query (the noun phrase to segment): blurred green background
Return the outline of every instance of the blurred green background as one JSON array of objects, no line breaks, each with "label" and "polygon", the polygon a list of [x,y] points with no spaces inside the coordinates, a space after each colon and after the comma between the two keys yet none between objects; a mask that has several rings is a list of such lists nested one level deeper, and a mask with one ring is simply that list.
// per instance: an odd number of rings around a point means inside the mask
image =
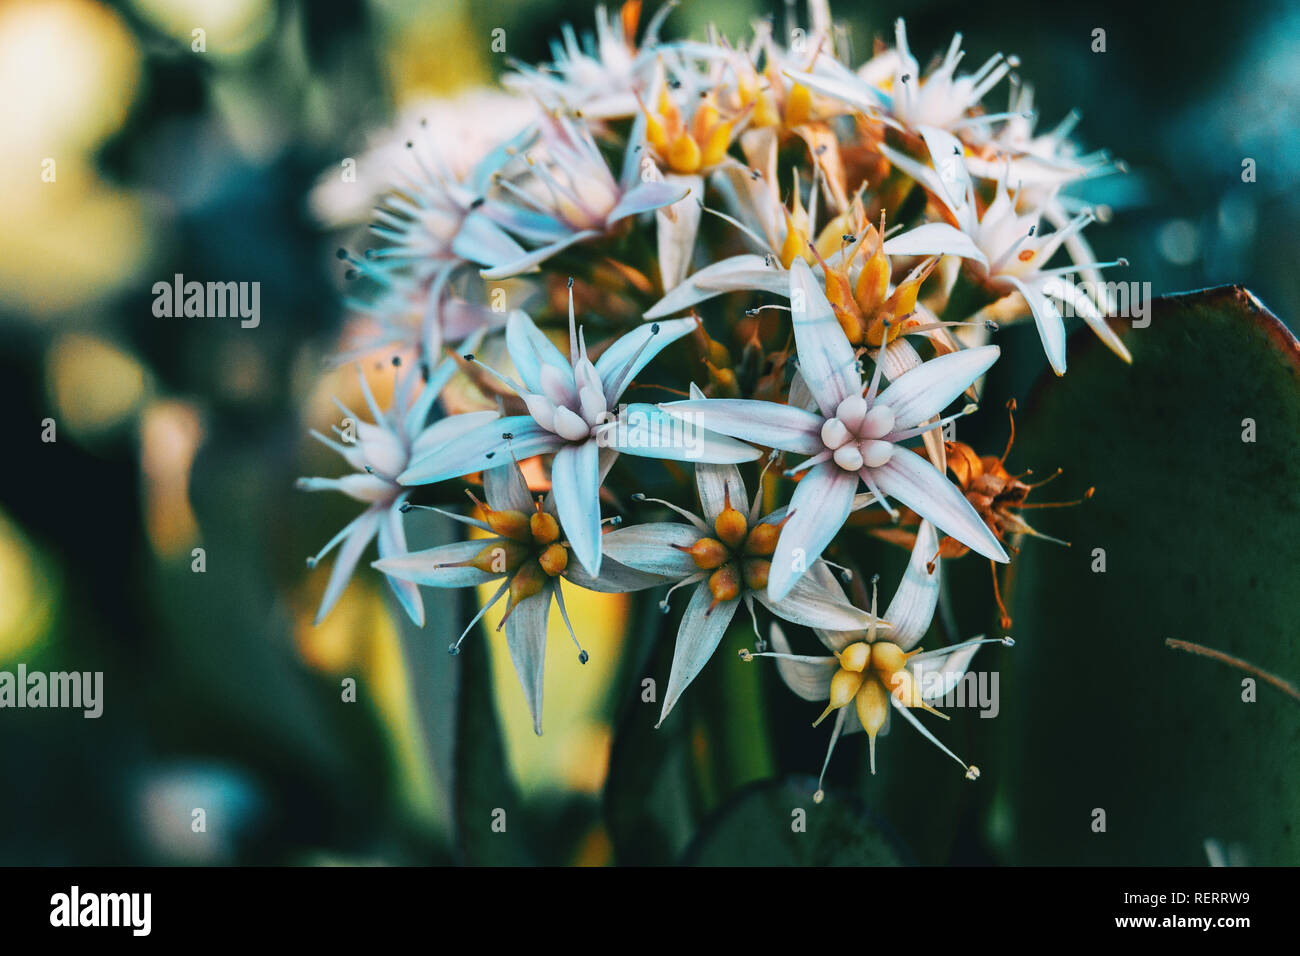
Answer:
[{"label": "blurred green background", "polygon": [[[354,512],[350,501],[295,493],[293,479],[342,466],[305,437],[332,417],[331,393],[358,406],[352,373],[323,371],[339,344],[344,267],[331,253],[355,233],[321,226],[321,213],[347,218],[316,185],[346,157],[361,156],[397,115],[441,108],[430,101],[494,82],[505,60],[490,50],[491,30],[505,29],[508,56],[538,62],[566,19],[589,29],[589,7],[571,2],[176,0],[5,0],[0,7],[0,398],[17,442],[0,473],[0,667],[105,672],[105,715],[90,721],[71,711],[0,711],[0,864],[196,863],[661,862],[691,840],[697,818],[751,780],[818,769],[826,737],[805,727],[769,736],[756,724],[772,707],[796,714],[769,673],[713,666],[696,685],[697,719],[655,734],[635,703],[641,673],[666,674],[670,642],[650,645],[660,621],[649,599],[595,598],[575,610],[593,664],[581,670],[559,640],[548,662],[547,735],[534,738],[505,655],[444,653],[469,613],[467,599],[425,593],[431,624],[415,633],[364,565],[335,612],[317,629],[310,623],[327,575],[303,564]],[[1151,282],[1156,294],[1232,281],[1249,287],[1284,318],[1300,307],[1299,233],[1300,9],[1280,3],[1198,11],[1178,2],[984,6],[920,0],[906,7],[860,2],[833,11],[849,22],[859,59],[902,12],[921,62],[963,31],[970,65],[998,50],[1017,53],[1047,126],[1078,106],[1082,143],[1124,157],[1132,171],[1087,184],[1086,195],[1112,209],[1112,221],[1090,231],[1100,258],[1128,257],[1127,279]],[[893,734],[866,802],[923,808],[931,819],[879,825],[900,858],[934,863],[1025,859],[979,821],[989,808],[948,782],[953,770],[920,741]],[[151,286],[179,272],[191,279],[261,282],[262,325],[153,317]],[[499,771],[527,847],[478,846],[451,817],[465,779],[488,780]],[[700,35],[708,21],[741,38],[763,4],[688,0],[667,20],[666,36]],[[960,718],[942,731],[962,755],[997,749],[1001,722]],[[475,755],[456,748],[454,727],[500,723],[504,749]],[[1022,362],[999,389],[1021,396],[1039,372],[1037,350],[1019,327]],[[863,758],[852,740],[840,746],[833,783],[860,779]],[[645,795],[644,806],[600,806],[611,766],[615,785]],[[1206,829],[1162,862],[1198,862]],[[414,547],[446,530],[412,520]],[[343,679],[358,681],[357,703],[340,701]],[[192,808],[206,808],[207,832],[191,831]],[[1091,52],[1093,29],[1106,29],[1107,53]],[[57,421],[57,442],[41,442],[43,419]],[[1241,182],[1245,157],[1256,160],[1257,182]],[[195,547],[205,549],[206,571],[190,569]],[[194,28],[205,30],[205,52],[192,50]],[[54,183],[40,177],[47,158],[57,163]]]}]

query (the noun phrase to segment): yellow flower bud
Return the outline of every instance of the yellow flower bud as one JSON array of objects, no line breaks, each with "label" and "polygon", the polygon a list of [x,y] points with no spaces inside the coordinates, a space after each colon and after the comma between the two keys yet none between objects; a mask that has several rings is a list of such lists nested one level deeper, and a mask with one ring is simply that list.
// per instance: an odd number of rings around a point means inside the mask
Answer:
[{"label": "yellow flower bud", "polygon": [[871,658],[871,645],[859,640],[849,645],[839,652],[838,658],[841,668],[859,673],[865,669]]},{"label": "yellow flower bud", "polygon": [[529,525],[531,535],[534,542],[543,545],[548,545],[557,540],[559,536],[559,526],[554,516],[544,512],[535,512],[530,516]]}]

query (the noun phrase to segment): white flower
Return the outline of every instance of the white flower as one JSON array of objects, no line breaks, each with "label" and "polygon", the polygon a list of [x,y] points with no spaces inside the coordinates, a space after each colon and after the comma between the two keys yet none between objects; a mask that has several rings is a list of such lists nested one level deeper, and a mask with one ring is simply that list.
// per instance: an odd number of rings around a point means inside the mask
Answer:
[{"label": "white flower", "polygon": [[[846,212],[820,224],[817,186],[809,192],[808,208],[804,209],[796,170],[790,209],[780,199],[776,185],[776,151],[772,149],[765,164],[742,176],[733,177],[733,193],[738,197],[738,217],[721,216],[743,231],[759,251],[733,256],[705,266],[675,287],[645,313],[647,320],[669,316],[720,294],[739,291],[760,291],[790,297],[790,266],[796,258],[812,264],[815,274],[824,275],[827,270],[842,274],[850,286],[856,284],[867,258],[868,243],[879,238],[871,224],[866,222],[860,197],[855,197]],[[885,256],[956,256],[985,261],[983,254],[968,237],[948,223],[925,223],[884,240],[880,253]],[[852,232],[852,240],[845,242],[845,232]]]},{"label": "white flower", "polygon": [[[491,535],[416,552],[384,555],[372,566],[415,591],[417,585],[442,588],[472,587],[501,579],[499,588],[477,613],[449,651],[458,654],[461,642],[488,609],[508,594],[506,612],[498,629],[505,628],[508,648],[532,716],[536,733],[541,734],[544,659],[549,610],[553,597],[584,663],[588,658],[569,622],[560,578],[581,587],[609,593],[637,590],[663,583],[663,576],[643,573],[607,562],[599,580],[587,575],[577,563],[569,560],[570,543],[561,534],[554,491],[535,504],[517,462],[511,459],[504,465],[484,472],[485,520],[440,512]],[[605,469],[614,456],[607,454]]]},{"label": "white flower", "polygon": [[1055,268],[1045,267],[1066,241],[1096,219],[1091,211],[1082,212],[1063,226],[1048,233],[1040,232],[1041,210],[1020,211],[1018,197],[998,180],[995,198],[981,214],[976,203],[974,187],[961,142],[949,134],[933,127],[919,130],[931,155],[930,167],[885,145],[880,148],[893,164],[921,184],[943,204],[959,229],[973,240],[986,257],[988,266],[973,267],[990,288],[1005,295],[1019,293],[1028,305],[1052,369],[1060,376],[1066,369],[1065,323],[1054,301],[1067,301],[1104,342],[1118,341],[1095,304],[1078,286],[1062,281],[1064,276],[1081,270],[1128,264],[1123,259],[1108,263],[1078,262]]},{"label": "white flower", "polygon": [[[406,554],[406,542],[400,515],[408,494],[395,478],[410,462],[435,445],[439,445],[495,417],[494,411],[447,417],[426,428],[425,422],[438,393],[456,367],[449,360],[437,369],[429,381],[421,387],[422,372],[413,367],[396,383],[393,405],[387,413],[381,412],[363,374],[358,372],[365,399],[375,423],[365,422],[341,403],[337,403],[355,431],[335,427],[339,442],[313,430],[311,435],[343,456],[357,473],[337,478],[314,477],[298,479],[298,488],[309,491],[336,490],[368,505],[364,512],[342,529],[308,564],[312,568],[335,547],[341,545],[315,620],[318,624],[330,612],[345,589],[364,549],[377,536],[381,558]],[[416,626],[423,626],[424,609],[416,588],[390,577],[389,585]]]},{"label": "white flower", "polygon": [[375,210],[371,231],[386,243],[355,257],[342,248],[338,255],[352,266],[347,277],[367,280],[374,286],[367,298],[348,300],[351,311],[372,317],[379,327],[372,337],[348,353],[349,358],[387,344],[415,347],[429,367],[440,361],[444,344],[454,344],[500,323],[491,309],[453,296],[453,282],[473,267],[491,266],[527,255],[524,249],[485,213],[484,196],[497,170],[537,135],[535,124],[495,148],[462,178],[454,174],[433,151],[422,155],[414,140],[408,142],[409,162],[398,166],[393,189]]},{"label": "white flower", "polygon": [[[922,522],[905,575],[882,619],[892,628],[887,637],[881,637],[875,625],[849,632],[814,631],[833,656],[794,655],[782,630],[773,623],[771,634],[774,652],[741,653],[745,661],[759,655],[775,659],[782,680],[798,695],[809,701],[828,701],[814,727],[834,711],[836,718],[814,800],[821,802],[821,783],[840,735],[865,730],[869,738],[871,770],[874,774],[876,736],[887,733],[891,708],[964,769],[968,779],[977,779],[980,770],[957,757],[910,712],[918,708],[943,717],[932,705],[946,696],[963,677],[978,647],[987,643],[1011,644],[1010,639],[977,638],[927,653],[915,648],[928,628],[938,601],[940,582],[937,535],[930,523]],[[834,583],[823,568],[812,572]],[[872,611],[877,604],[873,584]]]},{"label": "white flower", "polygon": [[602,476],[598,465],[601,448],[649,457],[734,464],[758,458],[761,452],[739,441],[697,430],[685,437],[670,415],[651,405],[633,404],[616,414],[620,397],[643,367],[665,347],[695,329],[693,318],[642,326],[612,342],[594,363],[589,359],[581,331],[577,328],[569,289],[570,355],[563,356],[523,311],[513,312],[507,324],[506,345],[522,385],[481,366],[511,387],[524,402],[529,414],[504,417],[462,434],[453,441],[430,450],[397,477],[403,485],[425,484],[502,466],[515,459],[553,452],[552,477],[557,514],[575,554],[593,578],[601,572],[601,545],[599,494]]},{"label": "white flower", "polygon": [[542,155],[522,154],[528,170],[524,179],[515,183],[502,169],[494,179],[501,194],[510,196],[509,201],[497,195],[487,200],[482,211],[497,227],[504,227],[524,241],[541,244],[530,251],[507,257],[480,272],[487,279],[503,279],[535,269],[539,264],[572,245],[605,236],[625,219],[675,203],[687,195],[688,187],[679,183],[641,178],[635,150],[630,146],[620,182],[616,181],[586,126],[564,117],[546,117],[541,124]]},{"label": "white flower", "polygon": [[796,259],[791,270],[793,325],[800,373],[817,406],[816,412],[788,405],[744,399],[691,400],[663,405],[670,414],[689,416],[702,427],[765,446],[809,456],[796,470],[806,472],[790,500],[790,518],[783,528],[773,558],[768,587],[772,599],[782,599],[840,529],[851,510],[859,481],[865,482],[883,506],[887,495],[897,500],[977,552],[993,560],[1007,562],[1006,552],[959,490],[926,460],[896,444],[942,425],[932,420],[995,362],[1000,351],[995,345],[965,350],[931,359],[908,371],[880,392],[881,362],[877,364],[869,383],[864,383],[854,353],[822,289],[805,262]]},{"label": "white flower", "polygon": [[567,110],[595,120],[612,120],[633,116],[637,110],[636,92],[658,42],[658,32],[663,21],[677,4],[670,2],[660,7],[648,24],[638,50],[636,36],[641,6],[640,1],[623,4],[616,24],[602,4],[595,9],[596,31],[579,37],[570,25],[563,26],[563,43],[551,43],[553,62],[541,67],[513,62],[514,71],[501,80],[507,89],[533,96],[550,111]]},{"label": "white flower", "polygon": [[806,626],[830,629],[859,628],[878,623],[874,617],[850,604],[836,585],[828,586],[805,576],[782,600],[773,600],[766,590],[771,558],[786,508],[760,519],[761,485],[751,507],[742,477],[734,465],[696,465],[695,476],[703,518],[668,504],[690,523],[670,522],[641,524],[613,531],[604,538],[605,554],[623,566],[666,577],[676,587],[695,586],[679,627],[671,672],[659,722],[666,718],[683,692],[711,657],[743,600],[752,617],[755,598],[777,616]]},{"label": "white flower", "polygon": [[[415,168],[419,163],[448,173],[450,180],[458,183],[472,178],[475,168],[499,146],[534,123],[539,109],[533,100],[488,88],[470,88],[451,97],[420,99],[403,108],[391,126],[368,134],[365,148],[359,155],[349,156],[322,172],[309,197],[309,206],[317,221],[327,226],[338,227],[365,222],[382,196],[394,188],[393,170]],[[485,114],[493,117],[493,124],[483,124]]]},{"label": "white flower", "polygon": [[879,117],[892,126],[905,131],[914,131],[924,126],[955,132],[963,128],[980,126],[1005,118],[1007,114],[980,114],[976,112],[984,96],[1006,76],[1018,61],[998,53],[991,57],[973,74],[958,74],[957,68],[964,56],[961,33],[955,34],[945,56],[924,78],[908,44],[904,20],[900,18],[895,23],[896,47],[881,54],[861,67],[856,73],[832,60],[819,61],[822,71],[788,74],[795,80],[818,92],[842,101],[867,115]]}]

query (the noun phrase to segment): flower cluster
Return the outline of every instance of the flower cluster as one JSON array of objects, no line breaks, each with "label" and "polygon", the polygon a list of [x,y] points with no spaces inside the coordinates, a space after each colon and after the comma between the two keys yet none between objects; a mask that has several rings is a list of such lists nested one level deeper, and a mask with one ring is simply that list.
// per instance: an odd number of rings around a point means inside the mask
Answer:
[{"label": "flower cluster", "polygon": [[[367,506],[312,562],[339,546],[319,616],[333,607],[372,537],[379,536],[378,569],[416,625],[424,624],[419,589],[498,584],[452,652],[490,606],[504,599],[506,643],[540,734],[545,636],[552,600],[567,624],[565,587],[611,592],[687,587],[661,721],[713,655],[742,604],[761,638],[755,656],[771,657],[788,687],[836,714],[832,738],[863,729],[874,747],[893,709],[951,756],[918,720],[962,676],[983,637],[921,653],[916,646],[931,627],[943,582],[940,560],[977,552],[998,571],[1031,527],[1018,515],[1031,486],[944,431],[976,408],[984,377],[1000,358],[996,321],[1032,320],[1052,370],[1066,372],[1064,304],[1126,361],[1129,356],[1104,320],[1111,304],[1064,279],[1101,270],[1081,235],[1095,215],[1066,192],[1075,183],[1119,168],[1106,154],[1081,154],[1068,137],[1074,120],[1037,134],[1030,90],[1014,76],[1015,59],[999,55],[964,73],[960,34],[931,69],[921,70],[899,20],[894,43],[860,65],[847,62],[824,0],[809,0],[809,23],[782,39],[763,21],[745,43],[659,39],[668,4],[640,31],[640,0],[630,0],[616,18],[599,8],[595,35],[567,33],[551,65],[514,67],[504,86],[534,109],[532,121],[471,156],[435,124],[408,146],[373,214],[378,246],[358,255],[340,250],[359,289],[348,359],[378,352],[403,360],[386,412],[361,378],[372,420],[324,441],[356,470],[346,477],[302,479],[302,488],[341,490]],[[911,548],[911,562],[882,616],[863,587],[855,543],[882,538]],[[409,552],[402,520],[412,507],[430,507],[477,531],[470,538]],[[780,622],[812,629],[832,656],[795,654]],[[986,110],[985,101],[1006,85],[1007,109]]]}]

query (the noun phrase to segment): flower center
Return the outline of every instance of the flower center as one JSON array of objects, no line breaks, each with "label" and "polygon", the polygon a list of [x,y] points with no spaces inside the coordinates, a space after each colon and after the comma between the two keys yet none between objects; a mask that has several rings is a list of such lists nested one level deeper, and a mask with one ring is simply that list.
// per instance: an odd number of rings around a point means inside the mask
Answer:
[{"label": "flower center", "polygon": [[509,608],[540,592],[549,579],[562,575],[568,564],[568,545],[560,540],[560,530],[557,520],[551,515],[540,510],[530,515],[517,510],[494,510],[483,504],[486,524],[499,536],[488,544],[466,564],[489,574],[510,576]]},{"label": "flower center", "polygon": [[875,468],[886,464],[892,456],[894,445],[885,439],[894,430],[895,416],[890,407],[878,404],[870,407],[862,396],[854,395],[846,398],[839,405],[834,416],[825,420],[821,430],[821,440],[836,464],[844,470],[856,472],[865,467]]},{"label": "flower center", "polygon": [[738,598],[744,589],[761,590],[766,588],[770,571],[771,560],[782,523],[759,523],[750,528],[744,514],[731,507],[728,488],[724,508],[713,522],[717,537],[700,537],[689,547],[673,546],[690,555],[699,570],[712,572],[708,579],[708,586],[714,599],[712,606]]},{"label": "flower center", "polygon": [[854,703],[860,720],[874,748],[874,739],[887,719],[891,693],[903,706],[934,711],[922,698],[914,677],[906,667],[908,659],[919,651],[905,652],[891,641],[880,640],[870,643],[861,641],[850,644],[836,654],[841,668],[832,676],[828,706],[813,726],[820,722],[833,711]]}]

